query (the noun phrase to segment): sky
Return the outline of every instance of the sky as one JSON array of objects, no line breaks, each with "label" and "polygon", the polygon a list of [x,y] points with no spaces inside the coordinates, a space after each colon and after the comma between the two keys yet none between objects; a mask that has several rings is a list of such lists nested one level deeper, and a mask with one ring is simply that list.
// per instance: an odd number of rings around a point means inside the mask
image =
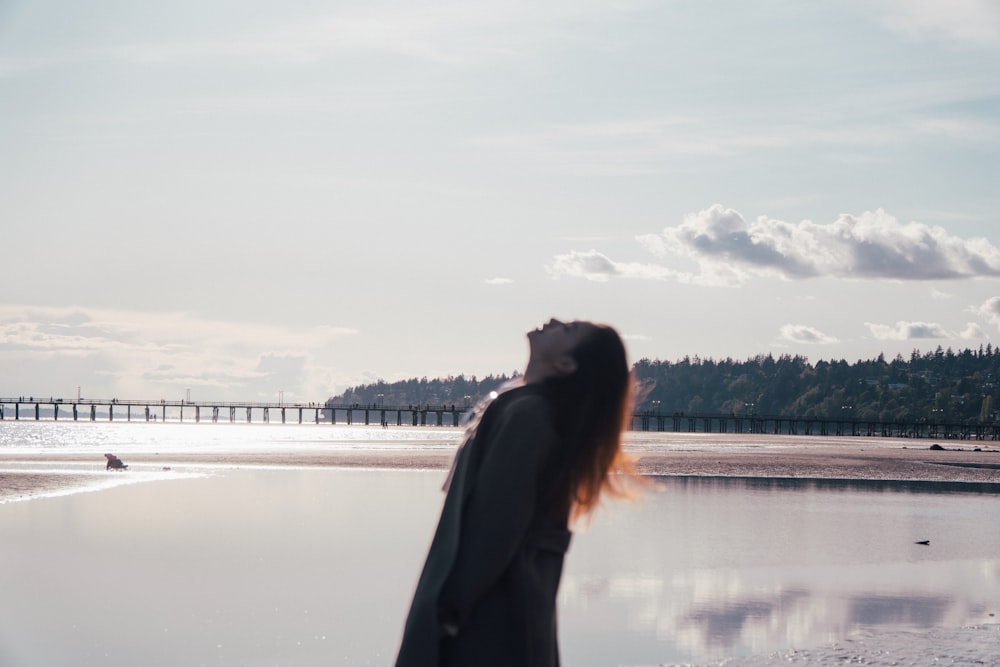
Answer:
[{"label": "sky", "polygon": [[526,332],[553,317],[608,322],[623,334],[632,360],[796,355],[849,361],[1000,343],[1000,9],[997,0],[772,0],[381,2],[178,0],[0,1],[0,396],[316,401],[373,380],[513,373],[527,360]]}]

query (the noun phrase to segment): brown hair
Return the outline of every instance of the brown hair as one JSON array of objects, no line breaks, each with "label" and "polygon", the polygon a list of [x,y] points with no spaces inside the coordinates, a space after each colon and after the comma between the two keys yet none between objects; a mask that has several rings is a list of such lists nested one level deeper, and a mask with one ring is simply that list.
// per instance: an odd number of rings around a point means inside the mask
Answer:
[{"label": "brown hair", "polygon": [[622,434],[629,422],[631,414],[631,378],[624,346],[617,332],[608,325],[588,324],[591,329],[573,350],[572,355],[576,363],[576,370],[569,375],[546,381],[548,392],[556,413],[556,425],[561,437],[563,450],[556,476],[556,502],[569,502],[573,518],[585,518],[595,510],[604,494],[619,496],[629,495],[625,487],[628,477],[617,473],[631,473],[634,469],[622,450]]}]

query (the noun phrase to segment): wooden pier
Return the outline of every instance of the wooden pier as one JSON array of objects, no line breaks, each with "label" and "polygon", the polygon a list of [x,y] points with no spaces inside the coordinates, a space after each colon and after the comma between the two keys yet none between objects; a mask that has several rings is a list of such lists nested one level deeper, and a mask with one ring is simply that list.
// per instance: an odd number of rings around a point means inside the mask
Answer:
[{"label": "wooden pier", "polygon": [[[449,405],[417,405],[397,406],[350,404],[264,402],[234,402],[167,400],[77,399],[24,397],[0,398],[0,421],[132,421],[183,423],[298,423],[397,426],[460,426],[469,406]],[[654,411],[640,411],[632,415],[631,430],[680,433],[715,433],[820,436],[852,436],[1000,441],[1000,422],[952,422],[940,419],[912,421],[883,421],[866,419],[722,414],[666,414]]]},{"label": "wooden pier", "polygon": [[384,406],[352,404],[336,405],[321,403],[253,402],[190,401],[186,400],[82,399],[22,397],[0,398],[0,421],[121,421],[217,423],[291,423],[388,425],[435,426],[459,426],[468,407],[453,405],[434,405]]},{"label": "wooden pier", "polygon": [[1000,422],[954,422],[946,420],[888,421],[838,417],[805,417],[723,414],[664,414],[652,411],[644,411],[633,415],[631,429],[641,431],[707,433],[762,434],[818,436],[850,436],[976,440],[1000,440]]}]

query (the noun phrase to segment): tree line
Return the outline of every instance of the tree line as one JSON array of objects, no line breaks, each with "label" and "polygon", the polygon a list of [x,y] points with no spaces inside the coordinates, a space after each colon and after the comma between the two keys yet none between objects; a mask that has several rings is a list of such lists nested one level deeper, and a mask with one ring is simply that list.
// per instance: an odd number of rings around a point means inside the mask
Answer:
[{"label": "tree line", "polygon": [[[664,413],[757,415],[888,421],[914,421],[985,422],[997,420],[998,378],[1000,374],[1000,349],[989,344],[976,350],[966,349],[956,352],[949,348],[923,353],[915,349],[908,358],[900,355],[889,361],[884,356],[850,363],[844,360],[822,360],[813,364],[801,355],[760,355],[744,360],[687,357],[673,362],[643,358],[632,366],[638,388],[636,410]],[[518,375],[509,376],[423,378],[355,386],[329,400],[330,404],[393,405],[443,405],[463,407],[474,403]]]}]

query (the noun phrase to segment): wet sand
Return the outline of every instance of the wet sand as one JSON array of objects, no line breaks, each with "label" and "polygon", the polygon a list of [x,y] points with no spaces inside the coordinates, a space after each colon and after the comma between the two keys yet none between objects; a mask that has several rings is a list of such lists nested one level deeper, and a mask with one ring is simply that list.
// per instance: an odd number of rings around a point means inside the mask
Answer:
[{"label": "wet sand", "polygon": [[982,624],[964,628],[948,629],[878,631],[866,630],[857,631],[847,638],[821,647],[791,650],[765,655],[729,659],[705,664],[701,667],[777,667],[781,665],[868,665],[874,667],[897,667],[903,665],[921,667],[946,665],[975,667],[1000,665],[1000,624]]},{"label": "wet sand", "polygon": [[1000,482],[1000,449],[987,445],[943,445],[949,449],[942,451],[929,450],[930,443],[912,442],[894,447],[880,443],[860,445],[803,444],[760,450],[749,448],[736,452],[699,451],[638,453],[638,469],[646,474],[735,476],[746,477],[775,477],[824,479],[916,480],[946,482]]},{"label": "wet sand", "polygon": [[[1000,482],[1000,445],[989,443],[942,443],[943,450],[930,450],[931,441],[901,441],[881,439],[843,439],[831,444],[832,438],[771,438],[762,446],[754,446],[750,435],[751,444],[738,448],[718,448],[715,439],[687,447],[660,447],[634,443],[627,448],[641,473],[651,475],[683,475],[817,479],[917,480],[951,482]],[[121,455],[132,466],[210,466],[350,467],[404,469],[447,469],[455,452],[452,447],[403,448],[359,446],[342,450],[282,447],[267,452],[187,451],[163,453],[140,451]],[[30,456],[0,452],[0,467],[6,462],[56,464],[83,464],[104,470],[103,453],[85,454],[79,452],[68,454],[47,450]],[[21,486],[55,484],[68,481],[32,474],[32,479],[19,482]]]},{"label": "wet sand", "polygon": [[[929,441],[898,442],[879,440],[830,444],[829,440],[798,438],[771,440],[769,446],[718,447],[714,441],[681,448],[644,445],[640,440],[629,448],[638,471],[645,475],[664,475],[833,480],[871,480],[989,484],[1000,484],[1000,449],[989,443],[944,444],[945,451],[931,450]],[[0,503],[107,487],[111,476],[146,471],[262,467],[318,467],[444,470],[450,465],[455,448],[441,445],[421,448],[353,447],[346,450],[284,447],[269,451],[177,451],[166,453],[134,451],[121,454],[131,470],[118,472],[105,470],[103,453],[63,453],[47,450],[32,454],[0,452]]]},{"label": "wet sand", "polygon": [[[1000,484],[1000,449],[991,443],[943,444],[944,450],[931,450],[929,441],[895,441],[873,440],[830,443],[830,439],[770,439],[768,445],[721,449],[712,441],[685,448],[652,446],[637,442],[629,448],[638,471],[646,475],[676,475],[769,478],[872,480]],[[121,455],[133,470],[182,469],[204,467],[348,467],[399,469],[445,469],[451,464],[454,448],[438,446],[422,448],[355,447],[342,450],[285,447],[267,452],[186,451],[165,453],[138,451]],[[71,487],[84,488],[101,483],[104,476],[129,473],[104,470],[103,454],[63,453],[45,451],[29,456],[0,452],[0,501],[46,495]],[[30,466],[24,470],[11,469],[11,465]]]}]

